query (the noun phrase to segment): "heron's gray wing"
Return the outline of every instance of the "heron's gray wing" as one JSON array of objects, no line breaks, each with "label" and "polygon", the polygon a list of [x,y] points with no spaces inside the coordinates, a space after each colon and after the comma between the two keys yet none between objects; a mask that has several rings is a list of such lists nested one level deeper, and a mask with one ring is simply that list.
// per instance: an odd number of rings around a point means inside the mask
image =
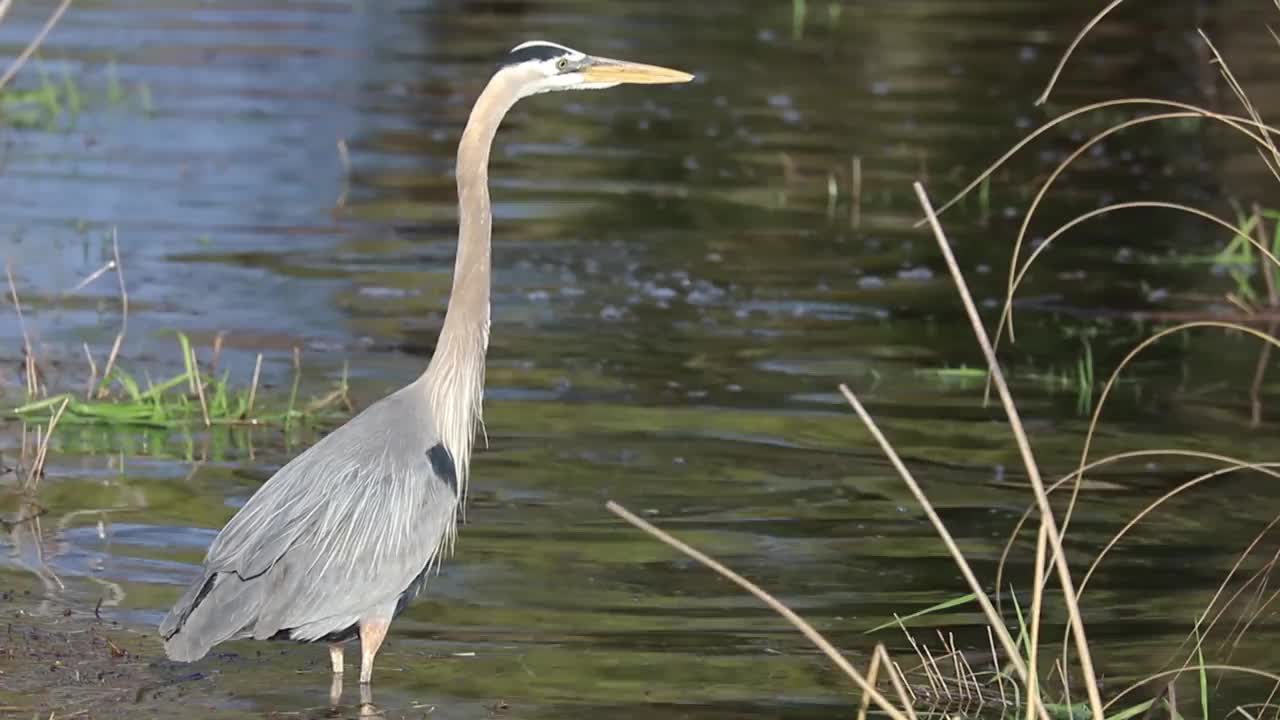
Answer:
[{"label": "heron's gray wing", "polygon": [[364,457],[360,465],[350,471],[348,489],[329,498],[325,506],[294,538],[292,545],[263,576],[267,584],[266,598],[253,629],[254,637],[264,638],[289,628],[294,639],[315,639],[347,627],[368,614],[395,607],[398,598],[448,550],[454,536],[457,506],[451,460],[443,467],[440,445],[426,451],[406,455],[386,446],[380,457]]},{"label": "heron's gray wing", "polygon": [[206,554],[205,564],[207,572],[234,572],[246,580],[266,572],[306,533],[314,532],[334,508],[372,489],[370,483],[392,455],[401,458],[401,464],[408,464],[411,455],[419,455],[438,441],[432,437],[430,420],[404,388],[380,400],[291,460],[262,485],[219,533]]},{"label": "heron's gray wing", "polygon": [[264,583],[265,589],[253,629],[256,636],[269,636],[276,631],[349,615],[402,592],[452,542],[457,505],[457,482],[452,460],[431,431],[433,425],[423,405],[408,387],[378,402],[280,468],[249,500],[217,536],[206,557],[206,576],[234,572],[240,582]]}]

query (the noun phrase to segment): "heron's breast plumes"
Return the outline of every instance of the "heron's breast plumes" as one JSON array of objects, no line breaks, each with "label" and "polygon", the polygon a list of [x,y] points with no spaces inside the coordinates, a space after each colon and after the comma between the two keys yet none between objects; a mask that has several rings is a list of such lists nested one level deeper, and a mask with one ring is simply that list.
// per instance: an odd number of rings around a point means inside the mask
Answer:
[{"label": "heron's breast plumes", "polygon": [[485,322],[471,328],[466,333],[444,333],[423,379],[429,400],[435,432],[452,457],[456,469],[459,492],[459,505],[465,502],[469,473],[470,456],[477,429],[482,428],[482,405],[488,325],[486,312]]}]

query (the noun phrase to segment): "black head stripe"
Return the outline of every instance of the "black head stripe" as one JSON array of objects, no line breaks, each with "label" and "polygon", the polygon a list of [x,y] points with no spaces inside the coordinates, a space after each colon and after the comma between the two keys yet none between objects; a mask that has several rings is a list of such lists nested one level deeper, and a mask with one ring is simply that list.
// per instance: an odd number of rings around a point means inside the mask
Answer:
[{"label": "black head stripe", "polygon": [[502,65],[513,65],[525,62],[545,60],[569,56],[568,52],[563,48],[548,44],[533,44],[512,51],[503,58]]}]

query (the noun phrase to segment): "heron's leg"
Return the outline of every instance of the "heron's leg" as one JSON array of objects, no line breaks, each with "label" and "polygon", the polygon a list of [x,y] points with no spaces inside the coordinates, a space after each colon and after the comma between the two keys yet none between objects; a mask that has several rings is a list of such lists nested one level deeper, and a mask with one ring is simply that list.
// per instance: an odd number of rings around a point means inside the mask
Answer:
[{"label": "heron's leg", "polygon": [[390,623],[386,620],[371,620],[360,621],[360,633],[362,657],[360,683],[365,686],[371,682],[371,678],[374,658],[384,640]]},{"label": "heron's leg", "polygon": [[333,643],[329,645],[329,649],[331,660],[332,672],[336,674],[342,674],[344,671],[344,652],[343,645],[339,643]]},{"label": "heron's leg", "polygon": [[331,675],[330,700],[330,705],[334,707],[338,706],[341,700],[343,689],[343,674],[336,673]]}]

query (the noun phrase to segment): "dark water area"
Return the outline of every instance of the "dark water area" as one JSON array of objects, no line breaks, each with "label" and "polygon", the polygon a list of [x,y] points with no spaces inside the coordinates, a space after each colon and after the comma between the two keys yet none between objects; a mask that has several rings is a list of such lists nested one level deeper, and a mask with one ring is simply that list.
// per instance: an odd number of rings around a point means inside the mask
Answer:
[{"label": "dark water area", "polygon": [[[169,2],[78,0],[9,91],[62,87],[57,112],[32,100],[1,106],[0,248],[11,263],[37,353],[66,386],[83,387],[84,343],[104,358],[121,323],[113,274],[73,289],[110,258],[116,232],[131,302],[123,364],[161,378],[182,369],[172,330],[187,332],[203,353],[224,332],[223,366],[244,385],[260,352],[267,385],[287,387],[298,346],[309,393],[350,372],[354,403],[361,407],[417,376],[432,353],[450,287],[457,217],[452,161],[467,112],[503,52],[533,37],[696,73],[690,85],[542,95],[521,102],[501,128],[492,162],[494,289],[484,442],[474,458],[471,503],[456,551],[420,602],[397,621],[380,659],[374,697],[390,716],[539,717],[823,718],[848,712],[856,696],[804,639],[751,598],[609,516],[603,503],[615,499],[717,556],[786,600],[861,664],[878,638],[908,661],[915,655],[899,631],[864,631],[966,591],[921,510],[835,388],[847,382],[883,426],[984,578],[993,579],[1003,542],[1032,496],[1002,412],[982,405],[981,356],[910,184],[921,179],[938,206],[1033,128],[1078,105],[1124,96],[1161,97],[1243,115],[1196,32],[1203,28],[1266,117],[1276,103],[1274,6],[1231,1],[1124,4],[1080,46],[1046,107],[1033,105],[1066,45],[1097,8],[1076,2],[990,1],[669,3],[622,1]],[[33,527],[14,472],[0,479],[0,588],[34,589],[40,613],[93,610],[148,633],[195,575],[208,543],[253,490],[309,440],[269,430],[237,435],[75,427],[55,435]],[[1073,471],[1102,382],[1132,347],[1163,325],[1240,314],[1226,299],[1236,281],[1211,259],[1231,234],[1185,212],[1134,208],[1079,225],[1041,257],[1018,296],[1017,343],[1001,350],[1046,479]],[[1082,598],[1100,672],[1116,687],[1164,668],[1241,553],[1274,516],[1278,492],[1261,474],[1221,475],[1165,504],[1110,553]],[[1245,335],[1203,329],[1145,350],[1109,400],[1090,457],[1153,448],[1211,451],[1262,463],[1272,458],[1278,385],[1271,375],[1260,385],[1261,423],[1251,424],[1251,388],[1261,344]],[[1114,202],[1186,202],[1235,222],[1232,205],[1274,207],[1274,178],[1246,141],[1203,119],[1140,125],[1107,138],[1058,179],[1030,227],[1033,242],[1080,213]],[[1040,185],[1078,144],[1136,111],[1119,107],[1051,130],[942,219],[989,326],[995,327],[1019,223]],[[211,715],[319,714],[329,690],[323,647],[232,644],[193,667],[212,679]],[[1078,573],[1128,519],[1165,492],[1218,464],[1161,455],[1116,463],[1090,473],[1066,543]],[[1269,668],[1278,627],[1265,611],[1237,644],[1230,632],[1257,610],[1236,605],[1213,634],[1205,660]],[[0,320],[0,385],[5,409],[21,403],[22,331],[10,307]],[[55,4],[17,3],[0,25],[0,65],[9,65]],[[979,614],[963,607],[919,622],[956,631],[963,647],[986,648]],[[1024,533],[1007,572],[1026,590],[1035,533]],[[11,421],[0,436],[0,465],[17,465],[23,428]],[[1266,686],[1222,686],[1221,707],[1266,699]],[[1258,572],[1277,547],[1265,537],[1236,579]],[[1045,637],[1059,638],[1063,615],[1054,603]],[[1097,380],[1082,393],[1077,378],[1087,364]]]}]

